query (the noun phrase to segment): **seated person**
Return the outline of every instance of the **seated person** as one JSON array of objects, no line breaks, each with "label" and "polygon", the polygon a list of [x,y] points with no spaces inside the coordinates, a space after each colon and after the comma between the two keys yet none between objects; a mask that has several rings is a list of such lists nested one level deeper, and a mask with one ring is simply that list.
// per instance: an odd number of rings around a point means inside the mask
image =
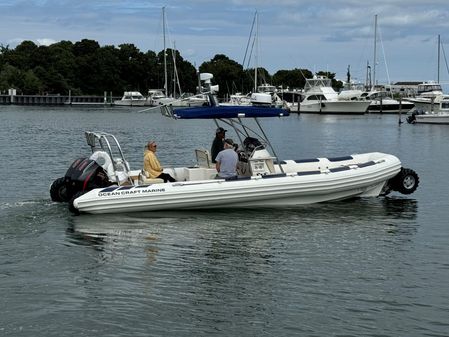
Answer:
[{"label": "seated person", "polygon": [[174,182],[176,181],[173,177],[166,173],[163,173],[163,169],[160,163],[155,154],[157,149],[157,145],[155,141],[148,141],[144,154],[144,170],[148,176],[148,177],[152,179],[156,178],[160,178],[164,180],[164,182]]},{"label": "seated person", "polygon": [[238,156],[234,149],[234,143],[231,138],[224,141],[224,150],[220,151],[217,156],[216,159],[217,178],[228,178],[237,177],[237,172]]}]

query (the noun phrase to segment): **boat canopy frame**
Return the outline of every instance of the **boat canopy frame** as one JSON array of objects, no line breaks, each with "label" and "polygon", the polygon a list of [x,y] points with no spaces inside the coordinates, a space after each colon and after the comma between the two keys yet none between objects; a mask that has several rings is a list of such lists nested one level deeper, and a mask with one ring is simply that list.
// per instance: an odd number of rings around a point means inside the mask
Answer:
[{"label": "boat canopy frame", "polygon": [[[243,113],[238,113],[233,117],[226,117],[224,113],[224,117],[219,117],[219,115],[214,115],[209,119],[213,119],[217,127],[220,127],[220,122],[230,127],[234,130],[245,153],[250,158],[253,156],[254,152],[262,148],[269,147],[282,173],[284,173],[280,160],[274,148],[268,138],[260,122],[258,117],[252,116],[247,116]],[[161,109],[161,113],[165,116],[174,119],[182,119],[179,114],[179,110],[192,110],[196,108],[188,108],[175,110],[170,106],[164,105],[160,107]],[[244,140],[248,138],[255,138],[262,144],[254,148],[249,154],[244,146]],[[288,111],[276,108],[270,108],[262,107],[264,108],[257,108],[267,112],[271,110],[284,111],[286,113],[278,112],[277,117],[289,116]],[[244,120],[249,118],[254,120],[258,128],[258,130],[251,127],[244,123]],[[220,109],[213,106],[208,109]],[[259,117],[268,117],[262,113]],[[208,117],[203,116],[198,119],[204,119]],[[207,109],[207,107],[203,107],[199,109]]]}]

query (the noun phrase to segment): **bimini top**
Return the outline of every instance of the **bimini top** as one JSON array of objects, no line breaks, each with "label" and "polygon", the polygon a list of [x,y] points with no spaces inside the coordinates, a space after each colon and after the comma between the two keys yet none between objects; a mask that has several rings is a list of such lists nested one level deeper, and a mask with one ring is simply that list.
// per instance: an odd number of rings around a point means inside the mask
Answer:
[{"label": "bimini top", "polygon": [[278,117],[289,116],[289,111],[285,109],[268,107],[246,106],[202,106],[204,107],[181,108],[173,111],[173,117],[179,119],[209,119],[232,118],[244,118],[267,117]]}]

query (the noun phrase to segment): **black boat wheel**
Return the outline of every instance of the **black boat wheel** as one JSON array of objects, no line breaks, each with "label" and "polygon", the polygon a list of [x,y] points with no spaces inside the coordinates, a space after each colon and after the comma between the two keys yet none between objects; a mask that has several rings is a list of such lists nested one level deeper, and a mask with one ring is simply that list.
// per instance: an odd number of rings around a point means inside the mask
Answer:
[{"label": "black boat wheel", "polygon": [[416,172],[412,169],[402,168],[400,172],[392,179],[392,183],[391,185],[393,190],[397,191],[403,194],[410,194],[414,192],[417,188],[419,184],[419,178]]},{"label": "black boat wheel", "polygon": [[68,207],[69,211],[76,215],[79,215],[80,213],[80,211],[76,208],[75,208],[74,204],[74,200],[84,194],[85,193],[81,192],[82,191],[78,192],[72,197],[68,203]]},{"label": "black boat wheel", "polygon": [[50,194],[52,201],[61,202],[67,202],[69,199],[68,193],[65,182],[65,178],[61,176],[61,178],[56,179],[52,184],[50,188]]}]

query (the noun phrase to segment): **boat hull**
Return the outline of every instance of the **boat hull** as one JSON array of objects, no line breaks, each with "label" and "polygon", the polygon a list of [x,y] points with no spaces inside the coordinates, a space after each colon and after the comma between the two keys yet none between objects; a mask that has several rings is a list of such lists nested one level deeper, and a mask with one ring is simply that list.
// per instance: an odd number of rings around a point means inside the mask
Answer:
[{"label": "boat hull", "polygon": [[[317,102],[300,102],[300,113],[310,113],[333,114],[354,114],[363,115],[367,110],[371,102],[363,101],[325,101],[321,102],[315,101]],[[295,107],[292,107],[292,110],[295,111]]]},{"label": "boat hull", "polygon": [[426,114],[417,114],[415,117],[415,123],[428,124],[443,124],[448,125],[449,123],[449,113],[438,113],[432,114],[434,113],[430,113]]},{"label": "boat hull", "polygon": [[410,102],[401,102],[403,103],[395,102],[391,102],[387,101],[381,103],[377,101],[371,103],[369,106],[367,111],[370,113],[396,114],[401,113],[405,114],[407,113],[414,108],[414,104]]},{"label": "boat hull", "polygon": [[380,195],[388,180],[396,176],[401,169],[401,163],[394,155],[376,155],[376,159],[361,163],[344,164],[329,168],[324,167],[314,170],[307,169],[294,172],[261,176],[246,177],[230,181],[218,180],[190,181],[139,186],[129,186],[95,189],[74,200],[73,205],[79,212],[94,213],[113,213],[170,210],[204,209],[213,208],[283,207],[316,203],[358,197],[370,197]]},{"label": "boat hull", "polygon": [[142,106],[146,105],[146,100],[116,100],[115,102],[114,100],[114,105],[119,106]]},{"label": "boat hull", "polygon": [[[446,96],[442,95],[433,99],[429,98],[409,98],[407,99],[408,101],[413,103],[415,106],[414,110],[419,111],[431,113],[433,112],[435,113],[447,110],[446,105],[447,107],[447,100]],[[443,103],[444,107],[441,106],[441,103]]]}]

